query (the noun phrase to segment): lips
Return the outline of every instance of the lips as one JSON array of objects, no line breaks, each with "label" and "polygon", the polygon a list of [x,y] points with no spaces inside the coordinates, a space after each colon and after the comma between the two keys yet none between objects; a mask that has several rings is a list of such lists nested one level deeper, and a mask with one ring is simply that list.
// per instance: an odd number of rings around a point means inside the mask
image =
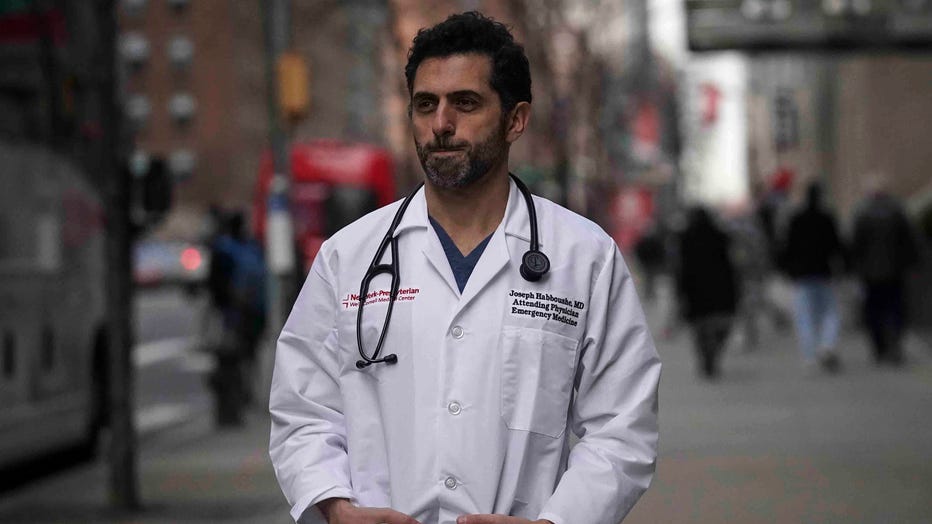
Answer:
[{"label": "lips", "polygon": [[465,151],[465,148],[447,148],[443,149],[433,149],[429,150],[429,154],[434,155],[441,156],[450,155],[458,153]]}]

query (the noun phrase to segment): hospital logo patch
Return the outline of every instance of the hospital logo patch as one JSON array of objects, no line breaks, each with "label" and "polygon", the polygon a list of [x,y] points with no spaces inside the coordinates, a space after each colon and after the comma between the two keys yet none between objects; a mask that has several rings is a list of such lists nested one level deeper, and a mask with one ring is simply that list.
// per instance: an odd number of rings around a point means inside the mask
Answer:
[{"label": "hospital logo patch", "polygon": [[[371,291],[366,295],[365,306],[378,303],[388,303],[390,299],[390,289],[376,290]],[[415,300],[420,291],[419,288],[410,287],[399,289],[396,299],[396,303],[401,302],[406,302]],[[349,293],[340,301],[345,309],[357,309],[359,305],[359,293]]]}]

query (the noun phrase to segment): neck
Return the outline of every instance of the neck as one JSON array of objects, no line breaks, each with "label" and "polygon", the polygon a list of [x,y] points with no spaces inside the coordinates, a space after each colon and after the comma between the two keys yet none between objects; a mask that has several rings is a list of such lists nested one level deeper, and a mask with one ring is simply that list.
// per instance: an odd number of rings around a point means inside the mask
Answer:
[{"label": "neck", "polygon": [[425,185],[425,196],[429,214],[440,224],[463,254],[468,254],[497,228],[503,219],[510,189],[507,167],[503,165],[494,169],[465,188],[440,188],[427,181]]}]

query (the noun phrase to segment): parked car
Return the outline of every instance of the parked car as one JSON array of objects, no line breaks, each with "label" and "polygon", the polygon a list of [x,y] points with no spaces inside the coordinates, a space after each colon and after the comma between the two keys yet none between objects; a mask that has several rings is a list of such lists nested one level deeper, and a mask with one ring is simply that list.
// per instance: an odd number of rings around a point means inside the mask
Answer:
[{"label": "parked car", "polygon": [[137,285],[143,287],[174,286],[184,286],[190,288],[196,288],[203,284],[206,279],[209,265],[209,250],[201,244],[178,241],[144,240],[137,242],[134,252],[134,280]]}]

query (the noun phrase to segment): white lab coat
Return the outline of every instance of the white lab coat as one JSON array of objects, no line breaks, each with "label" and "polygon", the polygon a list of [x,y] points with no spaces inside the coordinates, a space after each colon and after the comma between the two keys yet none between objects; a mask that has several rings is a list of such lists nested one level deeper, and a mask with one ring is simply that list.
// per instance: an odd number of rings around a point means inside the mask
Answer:
[{"label": "white lab coat", "polygon": [[[648,487],[655,469],[657,440],[657,389],[661,366],[628,270],[614,242],[595,224],[549,201],[535,197],[541,249],[551,260],[551,271],[539,283],[526,282],[519,274],[520,259],[529,246],[529,219],[523,197],[513,183],[503,221],[492,236],[461,295],[437,235],[429,224],[423,189],[413,199],[398,228],[401,286],[382,354],[396,353],[399,362],[357,369],[356,322],[360,282],[400,202],[376,210],[337,233],[322,246],[278,341],[270,401],[272,421],[270,452],[276,473],[296,520],[312,505],[329,497],[345,497],[362,506],[395,508],[426,524],[452,524],[461,513],[494,513],[548,519],[557,524],[618,524]],[[367,353],[373,352],[385,313],[388,276],[374,280],[364,309],[363,339]],[[312,508],[301,521],[322,521],[319,512]],[[567,428],[581,439],[571,448]]]}]

